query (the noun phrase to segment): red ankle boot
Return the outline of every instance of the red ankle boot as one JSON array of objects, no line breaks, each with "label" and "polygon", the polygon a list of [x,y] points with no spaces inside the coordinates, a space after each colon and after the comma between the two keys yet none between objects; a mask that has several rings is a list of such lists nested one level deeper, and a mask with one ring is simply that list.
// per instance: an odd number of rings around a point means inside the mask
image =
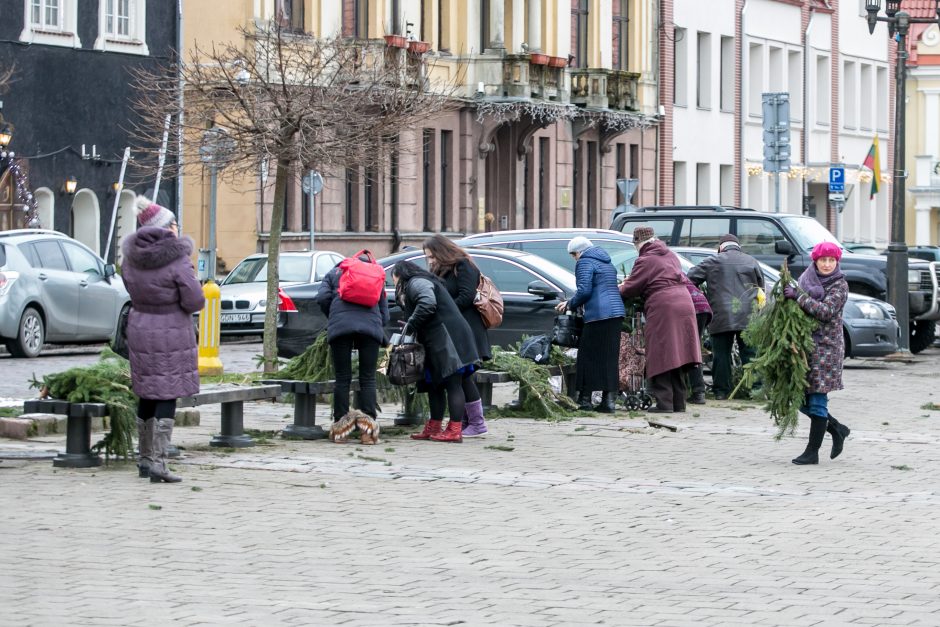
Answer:
[{"label": "red ankle boot", "polygon": [[431,439],[433,435],[442,433],[442,420],[430,420],[426,422],[423,430],[419,433],[411,434],[410,438],[414,440],[426,440]]},{"label": "red ankle boot", "polygon": [[430,436],[430,440],[441,442],[448,442],[461,443],[463,438],[461,432],[462,427],[460,422],[455,420],[450,420],[445,430]]}]

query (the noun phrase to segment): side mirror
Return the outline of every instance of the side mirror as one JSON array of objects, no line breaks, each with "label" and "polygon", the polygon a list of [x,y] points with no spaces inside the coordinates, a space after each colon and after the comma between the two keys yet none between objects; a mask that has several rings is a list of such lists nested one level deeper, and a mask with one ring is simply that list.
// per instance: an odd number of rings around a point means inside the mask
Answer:
[{"label": "side mirror", "polygon": [[780,239],[775,241],[774,249],[776,254],[791,256],[796,254],[796,250],[792,244],[789,241]]},{"label": "side mirror", "polygon": [[550,300],[559,298],[559,294],[558,291],[542,281],[535,280],[528,284],[527,289],[528,293],[539,297],[543,300]]},{"label": "side mirror", "polygon": [[108,279],[116,274],[116,268],[114,264],[106,264],[104,267],[104,279]]}]

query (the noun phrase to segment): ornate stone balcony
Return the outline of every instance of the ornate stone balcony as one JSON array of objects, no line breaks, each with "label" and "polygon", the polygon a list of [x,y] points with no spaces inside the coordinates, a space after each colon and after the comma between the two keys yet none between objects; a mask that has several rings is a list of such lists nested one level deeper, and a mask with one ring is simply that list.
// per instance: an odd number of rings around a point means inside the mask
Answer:
[{"label": "ornate stone balcony", "polygon": [[593,109],[608,109],[624,111],[637,111],[637,105],[636,100],[639,74],[617,70],[595,69],[571,69],[571,103]]}]

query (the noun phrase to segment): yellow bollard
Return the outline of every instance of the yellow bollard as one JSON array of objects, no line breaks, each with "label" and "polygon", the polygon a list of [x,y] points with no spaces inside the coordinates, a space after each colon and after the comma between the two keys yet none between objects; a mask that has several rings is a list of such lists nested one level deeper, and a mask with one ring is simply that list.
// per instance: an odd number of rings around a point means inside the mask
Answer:
[{"label": "yellow bollard", "polygon": [[205,307],[199,312],[199,332],[198,371],[200,375],[221,375],[223,371],[223,365],[219,357],[220,341],[220,304],[221,290],[215,282],[210,279],[202,286],[206,302]]}]

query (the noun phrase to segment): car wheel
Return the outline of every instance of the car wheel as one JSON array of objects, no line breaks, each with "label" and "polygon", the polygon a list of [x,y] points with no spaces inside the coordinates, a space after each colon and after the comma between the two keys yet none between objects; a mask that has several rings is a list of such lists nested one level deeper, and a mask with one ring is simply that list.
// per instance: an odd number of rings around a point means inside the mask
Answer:
[{"label": "car wheel", "polygon": [[910,350],[912,353],[916,354],[931,346],[936,336],[936,321],[928,320],[920,320],[911,322],[910,334],[909,338]]},{"label": "car wheel", "polygon": [[9,343],[8,347],[13,357],[26,358],[37,357],[41,352],[44,341],[44,324],[42,318],[36,309],[29,307],[24,311],[19,324],[17,338]]}]

